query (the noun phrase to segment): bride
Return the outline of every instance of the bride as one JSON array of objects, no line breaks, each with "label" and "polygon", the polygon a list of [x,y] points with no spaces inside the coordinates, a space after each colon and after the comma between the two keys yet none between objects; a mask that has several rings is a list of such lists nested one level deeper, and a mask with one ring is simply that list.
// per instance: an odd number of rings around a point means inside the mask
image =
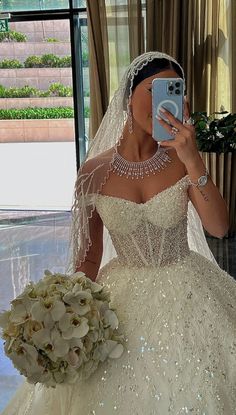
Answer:
[{"label": "bride", "polygon": [[[169,414],[236,415],[236,281],[218,266],[206,242],[202,225],[213,236],[222,238],[228,230],[228,215],[226,205],[218,190],[212,181],[197,150],[194,127],[189,118],[189,108],[186,99],[184,105],[185,122],[181,123],[167,110],[159,120],[152,120],[152,105],[151,84],[153,79],[160,77],[182,77],[185,82],[183,69],[173,57],[159,52],[148,52],[137,57],[127,69],[92,142],[77,177],[72,208],[72,225],[67,272],[84,271],[87,276],[110,289],[112,301],[119,317],[121,331],[126,334],[126,348],[120,359],[105,361],[89,379],[70,385],[59,385],[53,390],[40,385],[30,385],[25,380],[2,415],[115,415],[165,415]],[[173,140],[157,143],[152,137],[152,122],[158,122],[173,135]]]}]

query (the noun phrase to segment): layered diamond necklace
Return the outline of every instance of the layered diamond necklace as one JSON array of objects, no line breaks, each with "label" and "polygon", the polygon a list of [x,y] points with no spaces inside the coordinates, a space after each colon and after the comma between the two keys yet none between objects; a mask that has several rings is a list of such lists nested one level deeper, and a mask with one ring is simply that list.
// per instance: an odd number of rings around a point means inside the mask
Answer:
[{"label": "layered diamond necklace", "polygon": [[158,145],[158,148],[154,155],[150,158],[146,160],[136,162],[132,162],[125,159],[118,153],[117,148],[115,152],[111,170],[115,173],[120,176],[125,176],[126,178],[137,179],[143,179],[145,175],[149,176],[152,174],[156,175],[156,172],[159,172],[166,167],[167,163],[170,163],[172,159],[169,156],[166,149],[161,148],[161,150]]}]

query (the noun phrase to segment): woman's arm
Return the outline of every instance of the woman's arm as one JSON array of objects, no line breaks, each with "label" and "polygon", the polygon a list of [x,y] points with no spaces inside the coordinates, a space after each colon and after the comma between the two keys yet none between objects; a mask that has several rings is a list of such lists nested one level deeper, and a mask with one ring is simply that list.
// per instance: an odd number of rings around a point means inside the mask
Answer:
[{"label": "woman's arm", "polygon": [[[212,235],[221,238],[226,234],[229,228],[229,220],[227,206],[219,191],[210,178],[208,176],[208,182],[204,187],[200,188],[189,185],[189,197],[196,209],[201,219],[204,228]],[[164,109],[163,113],[169,121],[176,129],[174,133],[174,140],[161,141],[161,146],[170,146],[175,148],[180,161],[185,164],[186,172],[189,176],[191,181],[196,182],[199,177],[205,173],[205,167],[197,148],[195,127],[190,124],[183,124],[168,111]],[[159,123],[171,134],[173,134],[173,128],[164,120],[159,118]]]},{"label": "woman's arm", "polygon": [[85,260],[80,267],[76,267],[76,271],[81,271],[85,273],[91,280],[95,281],[98,273],[101,262],[103,251],[103,223],[99,215],[95,209],[93,213],[92,218],[89,219],[90,235],[91,240],[92,244],[89,249],[86,255]]},{"label": "woman's arm", "polygon": [[[196,209],[201,219],[204,228],[213,236],[221,238],[226,234],[229,228],[229,218],[227,206],[218,189],[215,185],[209,175],[207,184],[202,187],[198,187],[190,185],[188,189],[189,197]],[[186,172],[189,176],[190,180],[196,183],[198,178],[205,173],[205,166],[201,158],[199,153],[190,161],[185,163]]]}]

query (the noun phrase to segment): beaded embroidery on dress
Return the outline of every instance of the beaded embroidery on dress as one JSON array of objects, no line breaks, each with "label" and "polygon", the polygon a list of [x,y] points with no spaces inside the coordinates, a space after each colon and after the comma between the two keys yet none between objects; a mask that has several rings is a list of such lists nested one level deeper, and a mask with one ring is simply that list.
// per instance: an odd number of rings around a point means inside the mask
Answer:
[{"label": "beaded embroidery on dress", "polygon": [[112,294],[112,301],[118,312],[122,330],[126,335],[126,350],[120,359],[107,361],[87,380],[72,386],[59,385],[54,389],[47,389],[41,386],[33,386],[26,383],[20,388],[3,415],[141,415],[179,415],[183,414],[202,415],[236,415],[236,283],[233,278],[207,258],[189,249],[187,238],[188,175],[159,193],[145,203],[140,204],[113,196],[99,195],[96,204],[96,208],[110,234],[118,255],[100,269],[97,281],[108,286]]}]

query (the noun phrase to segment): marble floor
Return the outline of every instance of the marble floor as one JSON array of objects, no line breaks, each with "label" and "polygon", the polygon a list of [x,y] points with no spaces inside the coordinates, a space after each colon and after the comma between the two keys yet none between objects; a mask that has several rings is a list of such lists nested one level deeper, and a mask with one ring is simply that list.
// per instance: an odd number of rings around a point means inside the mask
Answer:
[{"label": "marble floor", "polygon": [[[2,210],[0,213],[0,310],[8,309],[10,300],[20,293],[26,283],[30,280],[37,281],[43,276],[43,270],[48,269],[55,272],[64,272],[67,258],[70,221],[70,211],[7,211]],[[4,407],[13,394],[17,387],[23,380],[12,365],[10,360],[5,357],[3,350],[3,343],[1,340],[0,345],[0,412]],[[236,238],[227,238],[219,239],[211,237],[207,237],[208,243],[219,265],[236,279]]]}]

